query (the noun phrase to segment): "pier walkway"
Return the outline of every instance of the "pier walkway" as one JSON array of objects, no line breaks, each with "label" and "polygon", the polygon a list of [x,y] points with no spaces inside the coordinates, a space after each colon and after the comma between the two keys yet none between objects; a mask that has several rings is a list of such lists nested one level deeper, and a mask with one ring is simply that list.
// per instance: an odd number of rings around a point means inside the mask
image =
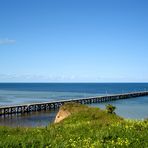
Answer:
[{"label": "pier walkway", "polygon": [[38,103],[26,104],[10,106],[4,106],[0,107],[0,116],[7,115],[16,114],[20,113],[20,114],[24,113],[28,112],[26,113],[37,111],[47,110],[56,109],[58,108],[65,103],[70,102],[74,102],[84,104],[99,103],[109,101],[124,99],[133,98],[135,97],[148,96],[148,91],[142,91],[138,92],[134,92],[122,94],[109,95],[103,96],[99,96],[86,98],[72,99],[63,100],[48,102]]}]

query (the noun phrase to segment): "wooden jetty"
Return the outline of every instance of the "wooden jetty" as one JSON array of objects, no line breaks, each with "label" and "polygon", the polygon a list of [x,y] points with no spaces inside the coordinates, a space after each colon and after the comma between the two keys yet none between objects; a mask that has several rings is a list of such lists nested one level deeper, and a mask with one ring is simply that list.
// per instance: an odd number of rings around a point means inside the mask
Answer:
[{"label": "wooden jetty", "polygon": [[15,114],[29,113],[30,112],[46,110],[56,109],[58,108],[65,103],[70,102],[74,102],[84,104],[98,103],[103,102],[117,100],[122,99],[126,99],[135,97],[148,96],[148,91],[141,91],[139,92],[134,92],[122,94],[109,95],[103,96],[99,96],[86,98],[72,99],[63,100],[48,102],[38,103],[26,104],[10,106],[4,106],[0,107],[0,116],[10,115]]}]

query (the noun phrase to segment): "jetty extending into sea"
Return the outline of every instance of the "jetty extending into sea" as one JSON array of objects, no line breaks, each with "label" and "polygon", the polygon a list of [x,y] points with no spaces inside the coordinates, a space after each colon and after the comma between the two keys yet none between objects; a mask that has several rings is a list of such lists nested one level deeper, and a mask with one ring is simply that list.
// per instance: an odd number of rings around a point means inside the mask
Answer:
[{"label": "jetty extending into sea", "polygon": [[56,101],[48,102],[37,103],[27,104],[16,105],[8,106],[4,106],[0,107],[0,116],[10,115],[15,114],[20,114],[32,112],[46,110],[50,110],[59,108],[59,107],[65,103],[72,102],[80,103],[81,104],[85,104],[98,103],[110,101],[124,99],[133,98],[135,97],[148,96],[148,91],[141,91],[139,92],[135,92],[120,94],[110,95],[102,96],[98,96],[85,98],[69,99]]}]

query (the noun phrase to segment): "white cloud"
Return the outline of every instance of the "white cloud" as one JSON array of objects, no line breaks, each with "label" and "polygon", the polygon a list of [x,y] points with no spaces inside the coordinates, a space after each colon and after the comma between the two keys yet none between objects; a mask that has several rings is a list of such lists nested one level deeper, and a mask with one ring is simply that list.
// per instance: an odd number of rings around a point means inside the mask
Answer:
[{"label": "white cloud", "polygon": [[4,45],[15,44],[16,42],[16,40],[5,38],[7,39],[0,39],[0,45]]},{"label": "white cloud", "polygon": [[0,82],[148,82],[148,78],[143,77],[135,78],[118,76],[120,77],[108,77],[106,76],[102,77],[98,77],[98,78],[85,75],[81,76],[75,75],[43,75],[24,74],[20,75],[14,74],[0,74]]},{"label": "white cloud", "polygon": [[14,74],[0,74],[0,82],[93,82],[91,81],[96,82],[94,79],[87,76],[83,76],[82,78],[82,76],[68,75],[41,75],[25,74],[20,75]]}]

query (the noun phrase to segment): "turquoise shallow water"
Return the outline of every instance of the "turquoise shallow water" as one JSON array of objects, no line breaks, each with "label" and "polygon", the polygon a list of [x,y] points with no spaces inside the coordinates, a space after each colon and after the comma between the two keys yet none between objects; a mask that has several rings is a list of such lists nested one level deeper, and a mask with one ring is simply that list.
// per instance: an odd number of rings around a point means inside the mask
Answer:
[{"label": "turquoise shallow water", "polygon": [[93,93],[77,92],[55,92],[39,91],[20,91],[4,90],[0,90],[0,106],[10,105],[19,104],[35,103],[40,102],[46,102],[58,100],[72,99],[77,98],[84,98],[94,96],[105,95],[103,94]]},{"label": "turquoise shallow water", "polygon": [[120,100],[107,102],[95,104],[91,104],[90,106],[98,107],[102,109],[105,109],[105,107],[107,104],[111,104],[115,106],[116,106],[116,112],[115,110],[116,114],[117,114],[122,117],[130,119],[144,119],[148,118],[148,96],[144,96],[146,97],[129,98],[131,99]]},{"label": "turquoise shallow water", "polygon": [[[67,83],[69,84],[62,83],[56,84],[58,83],[44,83],[46,84],[40,83],[30,83],[26,84],[22,83],[19,84],[15,83],[8,83],[6,84],[0,83],[0,106],[19,104],[33,103],[38,102],[46,102],[56,100],[68,99],[77,98],[81,98],[95,96],[111,94],[123,93],[130,92],[146,90],[148,90],[148,84],[146,83],[90,83]],[[120,100],[97,104],[90,104],[90,106],[93,106],[105,109],[105,105],[109,103],[114,105],[117,107],[116,112],[119,115],[125,118],[134,119],[141,119],[148,118],[148,96],[144,96],[146,97],[141,97],[128,99],[124,100]],[[49,124],[50,123],[52,123],[56,115],[57,111],[52,111],[54,112],[42,112],[34,113],[23,115],[19,115],[11,117],[11,116],[5,118],[1,117],[0,118],[0,125],[17,126],[45,126]]]},{"label": "turquoise shallow water", "polygon": [[4,126],[19,127],[17,126],[23,127],[21,126],[26,127],[34,127],[47,126],[51,123],[53,123],[53,122],[58,111],[59,110],[54,110],[56,111],[48,111],[36,112],[28,113],[20,115],[21,114],[11,116],[1,117],[0,118],[0,126]]}]

